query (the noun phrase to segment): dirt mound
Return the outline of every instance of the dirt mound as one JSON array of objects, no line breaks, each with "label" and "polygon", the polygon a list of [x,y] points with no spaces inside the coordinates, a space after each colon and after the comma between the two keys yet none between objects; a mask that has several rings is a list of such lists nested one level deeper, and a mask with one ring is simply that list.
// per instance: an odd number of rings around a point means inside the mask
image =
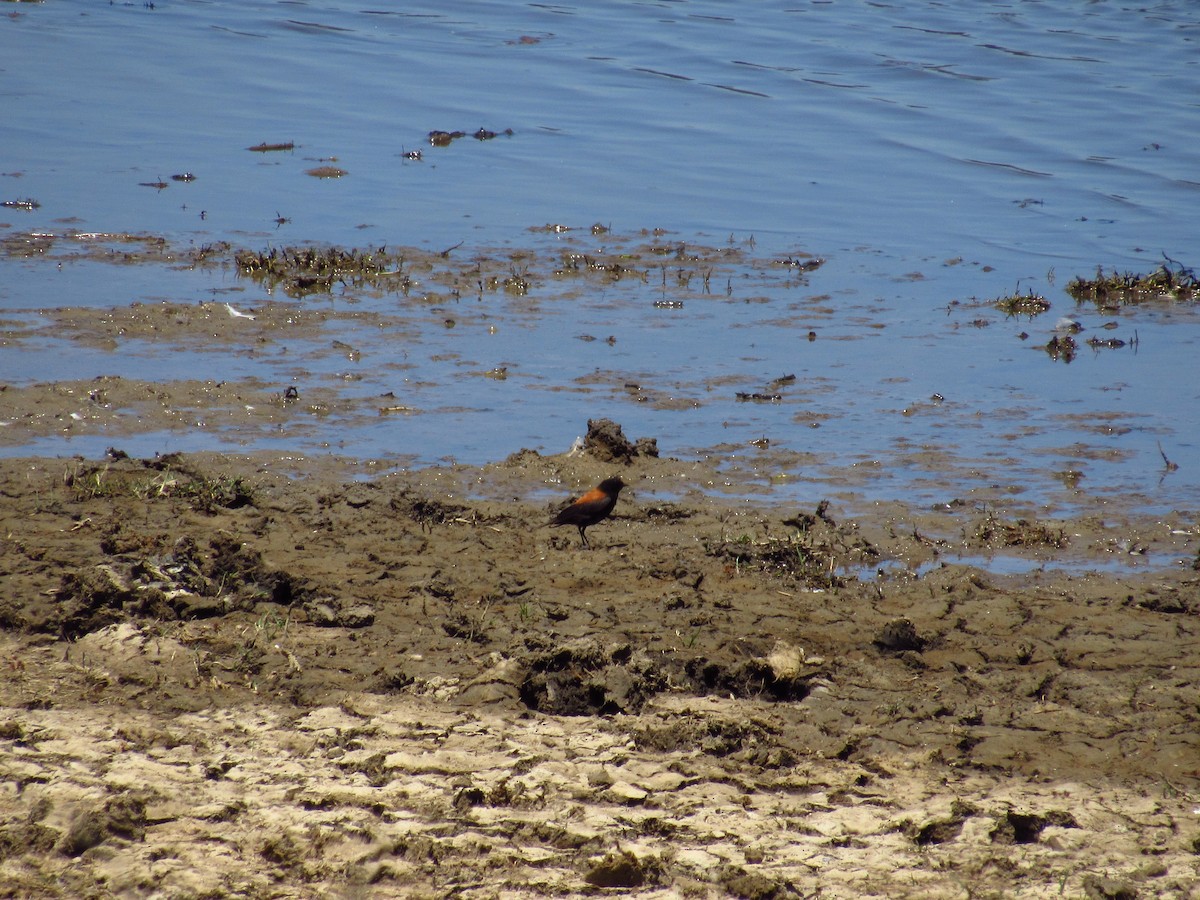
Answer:
[{"label": "dirt mound", "polygon": [[640,438],[636,443],[632,443],[625,437],[622,427],[610,419],[589,420],[583,448],[588,453],[601,462],[618,462],[629,464],[637,457],[655,457],[659,456],[656,438]]}]

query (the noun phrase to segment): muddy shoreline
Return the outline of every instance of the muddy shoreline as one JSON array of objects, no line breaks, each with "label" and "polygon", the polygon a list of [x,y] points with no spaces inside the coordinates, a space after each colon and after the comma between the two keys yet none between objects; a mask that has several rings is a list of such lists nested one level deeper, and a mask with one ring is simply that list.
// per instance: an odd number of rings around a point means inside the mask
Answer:
[{"label": "muddy shoreline", "polygon": [[[0,385],[0,573],[0,767],[0,879],[10,896],[283,897],[705,896],[774,897],[1195,896],[1200,864],[1200,518],[1163,487],[1179,468],[1163,450],[1150,462],[1110,439],[1125,418],[1081,415],[1075,443],[970,457],[951,440],[903,441],[891,456],[842,459],[729,422],[730,443],[679,456],[609,420],[579,422],[580,447],[502,451],[484,465],[430,464],[416,455],[341,456],[331,434],[350,440],[383,421],[457,414],[428,400],[429,381],[400,364],[355,368],[377,345],[455,329],[497,330],[483,295],[505,296],[514,326],[545,315],[528,298],[533,276],[507,259],[344,255],[405,296],[427,283],[395,316],[363,311],[350,294],[331,304],[231,299],[37,311],[4,323],[9,348],[94,352],[105,362],[148,351],[147,375],[29,378]],[[556,300],[578,301],[659,274],[667,313],[709,301],[713,266],[736,259],[757,277],[797,288],[822,264],[816,257],[760,260],[732,248],[692,255],[653,240],[620,256],[567,253],[551,277],[578,284]],[[830,417],[804,401],[830,384],[819,377],[723,378],[686,386],[605,367],[547,389],[598,394],[663,411],[698,408],[708,390],[738,397],[737,409],[793,407],[779,426],[817,428]],[[547,526],[559,506],[615,473],[629,484],[613,516],[579,535]],[[451,353],[453,397],[525,377],[519,366]],[[88,248],[107,261],[179,263],[164,243]],[[183,378],[161,361],[193,352],[225,354],[228,372]],[[162,435],[254,452],[139,453]],[[956,404],[939,394],[887,414],[938,419]],[[328,291],[334,276],[317,269],[267,292]],[[1139,467],[1135,490],[1094,478],[1092,465]],[[833,314],[816,294],[794,305],[805,331]],[[1004,441],[1028,416],[1016,406],[988,424]],[[580,346],[612,347],[616,337],[582,332]],[[74,457],[30,454],[37,447],[87,449]],[[186,265],[215,265],[203,248]]]},{"label": "muddy shoreline", "polygon": [[[593,446],[578,455],[523,452],[495,464],[352,478],[338,462],[210,454],[100,460],[3,459],[3,699],[0,714],[7,787],[1,811],[4,879],[19,893],[45,895],[429,896],[584,895],[619,886],[650,896],[997,896],[1019,890],[1039,896],[1191,896],[1200,858],[1200,730],[1195,695],[1200,659],[1195,522],[1123,519],[1031,522],[971,509],[941,512],[881,507],[877,516],[845,518],[836,505],[783,510],[708,495],[660,503],[654,481],[693,463]],[[633,484],[612,518],[588,531],[595,549],[582,550],[575,532],[544,527],[557,504],[615,470]],[[950,534],[1012,554],[1093,560],[1097,570],[1042,568],[1017,578],[940,560]],[[1171,565],[1112,571],[1112,555],[1133,552]]]},{"label": "muddy shoreline", "polygon": [[[1144,393],[1174,336],[1195,320],[1194,275],[1159,270],[1134,289],[1115,274],[1058,297],[965,295],[985,281],[960,275],[953,290],[909,299],[926,313],[914,318],[857,294],[869,288],[850,258],[836,267],[807,252],[767,253],[750,241],[715,245],[649,230],[624,234],[547,226],[533,231],[522,247],[384,248],[174,246],[161,237],[127,234],[7,234],[0,251],[25,271],[34,294],[62,290],[53,279],[71,279],[64,305],[11,310],[0,318],[0,341],[17,362],[0,389],[0,453],[98,458],[111,446],[136,455],[214,450],[344,455],[371,462],[372,471],[463,463],[481,467],[529,445],[548,455],[566,450],[592,415],[612,416],[660,437],[666,451],[722,463],[702,490],[815,502],[822,497],[867,509],[878,501],[985,504],[1017,517],[1078,516],[1133,509],[1185,517],[1198,506],[1189,422]],[[90,285],[128,282],[133,294],[90,294]],[[966,274],[983,264],[954,258],[943,265]],[[680,478],[674,496],[683,496],[696,482]]]}]

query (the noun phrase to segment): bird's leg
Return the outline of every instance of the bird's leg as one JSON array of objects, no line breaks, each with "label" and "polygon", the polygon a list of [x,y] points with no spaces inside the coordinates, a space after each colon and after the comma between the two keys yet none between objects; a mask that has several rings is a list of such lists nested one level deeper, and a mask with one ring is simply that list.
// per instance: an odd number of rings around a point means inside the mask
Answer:
[{"label": "bird's leg", "polygon": [[586,526],[579,526],[579,532],[581,537],[582,545],[586,548],[590,549],[590,545],[586,539],[585,530]]}]

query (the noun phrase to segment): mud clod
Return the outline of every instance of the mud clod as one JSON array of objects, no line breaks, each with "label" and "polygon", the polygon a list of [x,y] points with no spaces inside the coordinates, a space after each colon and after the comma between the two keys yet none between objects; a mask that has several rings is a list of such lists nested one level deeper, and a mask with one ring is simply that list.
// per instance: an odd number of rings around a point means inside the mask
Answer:
[{"label": "mud clod", "polygon": [[946,843],[958,837],[966,820],[979,811],[972,805],[956,800],[952,805],[950,817],[936,819],[910,832],[915,843],[922,847],[932,845]]},{"label": "mud clod", "polygon": [[779,900],[779,898],[798,897],[798,893],[785,884],[761,874],[748,871],[744,868],[733,866],[725,870],[720,877],[720,883],[730,896],[746,900]]},{"label": "mud clod", "polygon": [[639,711],[650,697],[666,687],[665,673],[643,656],[634,657],[627,645],[604,649],[596,640],[584,638],[537,655],[529,663],[530,673],[519,687],[520,699],[526,706],[539,712],[565,716],[600,715]]},{"label": "mud clod", "polygon": [[874,643],[880,650],[890,653],[903,653],[908,651],[921,652],[926,646],[928,641],[919,635],[913,623],[906,618],[892,620],[885,624],[877,633],[874,639]]},{"label": "mud clod", "polygon": [[118,795],[101,807],[86,807],[78,811],[72,819],[69,829],[56,846],[58,851],[66,856],[77,857],[112,837],[138,842],[144,838],[146,824],[145,803],[140,799],[127,795]]},{"label": "mud clod", "polygon": [[145,553],[162,543],[144,536],[126,534],[119,540],[111,534],[104,543],[109,553],[119,556],[114,562],[63,574],[55,594],[57,601],[52,609],[25,617],[23,626],[35,631],[52,631],[72,640],[132,617],[185,620],[208,618],[261,601],[287,606],[305,598],[310,590],[291,575],[264,565],[260,553],[225,535],[215,536],[207,550],[201,550],[190,536],[181,536],[168,554]]},{"label": "mud clod", "polygon": [[1042,832],[1048,825],[1066,828],[1079,828],[1078,823],[1073,815],[1064,811],[1051,811],[1045,814],[1025,813],[1010,810],[998,821],[996,826],[991,832],[992,842],[1004,844],[1028,844],[1038,842]]},{"label": "mud clod", "polygon": [[644,863],[633,854],[625,851],[616,851],[608,854],[599,862],[592,866],[585,876],[585,880],[588,884],[602,888],[634,888],[647,884],[652,874]]},{"label": "mud clod", "polygon": [[1082,884],[1085,897],[1089,900],[1135,900],[1140,895],[1136,888],[1126,880],[1097,875],[1093,873],[1083,877]]},{"label": "mud clod", "polygon": [[657,440],[652,438],[640,438],[635,445],[626,438],[620,425],[610,419],[588,420],[588,427],[584,442],[584,451],[601,462],[617,462],[629,464],[637,457],[658,457]]},{"label": "mud clod", "polygon": [[808,695],[811,673],[799,674],[790,674],[777,671],[767,660],[759,659],[747,660],[728,667],[709,660],[695,659],[687,662],[684,667],[684,672],[690,680],[693,690],[702,694],[713,693],[738,697],[765,699],[776,701],[793,702],[802,700]]}]

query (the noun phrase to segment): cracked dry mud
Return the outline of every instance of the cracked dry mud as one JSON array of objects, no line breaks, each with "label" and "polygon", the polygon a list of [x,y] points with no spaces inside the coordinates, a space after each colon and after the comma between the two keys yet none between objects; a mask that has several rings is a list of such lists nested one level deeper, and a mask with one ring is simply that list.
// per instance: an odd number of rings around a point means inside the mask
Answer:
[{"label": "cracked dry mud", "polygon": [[[852,520],[835,508],[776,510],[697,496],[663,504],[647,486],[691,465],[644,455],[622,462],[524,452],[491,467],[424,470],[361,481],[333,462],[193,455],[99,463],[49,459],[1,460],[0,882],[5,896],[325,897],[597,895],[783,897],[1195,897],[1200,868],[1200,591],[1194,569],[1170,564],[1123,572],[1107,566],[1117,545],[1162,559],[1196,556],[1195,521],[998,522],[990,512],[890,510]],[[1001,541],[1019,554],[1040,539],[1047,554],[1074,554],[1074,568],[1006,578],[936,559],[950,549],[920,535],[958,532],[969,542]],[[580,549],[577,535],[544,527],[557,503],[616,469],[632,484],[611,520],[591,529],[592,551]],[[891,560],[890,575],[858,580],[847,572]]]}]

